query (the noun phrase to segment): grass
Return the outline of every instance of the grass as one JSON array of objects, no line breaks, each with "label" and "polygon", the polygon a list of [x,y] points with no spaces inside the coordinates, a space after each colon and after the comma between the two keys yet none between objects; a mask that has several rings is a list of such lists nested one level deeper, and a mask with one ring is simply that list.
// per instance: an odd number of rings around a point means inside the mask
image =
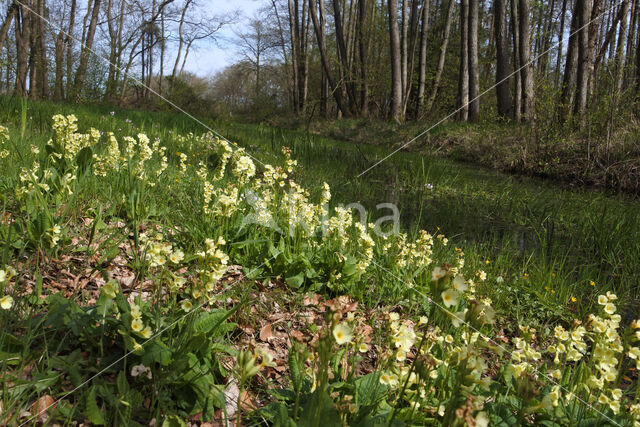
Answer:
[{"label": "grass", "polygon": [[[358,175],[390,152],[382,147],[356,145],[299,132],[246,124],[205,122],[246,150],[256,163],[215,138],[197,136],[204,130],[188,118],[174,114],[124,110],[100,105],[88,106],[23,102],[3,97],[0,101],[0,122],[9,128],[9,154],[0,176],[0,241],[2,245],[0,292],[14,297],[14,310],[0,310],[0,347],[5,383],[0,399],[7,423],[38,422],[37,417],[20,415],[26,409],[55,421],[86,419],[95,424],[124,424],[162,419],[166,423],[223,417],[220,411],[233,410],[255,423],[265,418],[273,424],[303,421],[306,414],[324,414],[338,424],[407,423],[454,423],[460,410],[509,424],[525,417],[562,423],[601,422],[617,415],[615,402],[635,403],[636,375],[627,371],[634,332],[607,323],[616,308],[626,326],[638,311],[636,284],[640,276],[639,202],[599,191],[562,188],[549,182],[506,175],[448,160],[400,152],[363,176]],[[595,312],[607,319],[602,331],[590,321],[585,362],[562,358],[560,384],[546,381],[545,374],[558,366],[535,352],[563,340],[562,325],[581,334],[574,320]],[[126,135],[148,134],[150,151],[140,135],[128,155],[110,157],[107,136],[70,152],[74,142],[85,138],[64,130],[55,137],[51,129],[53,114],[76,114],[83,133],[91,127],[116,134],[118,152],[127,153]],[[389,202],[399,208],[401,235],[384,238],[343,221],[339,205],[362,204],[369,223],[389,218]],[[610,369],[610,354],[602,361],[597,350],[611,335],[625,352],[616,350],[617,376],[601,385],[580,386]],[[468,337],[471,332],[480,332],[491,343],[507,343],[522,337],[527,344],[505,353]],[[554,384],[574,392],[591,405],[584,408],[567,396],[562,408],[554,404]],[[323,181],[332,189],[329,224],[322,225],[324,192]],[[445,308],[466,319],[466,325],[455,325]],[[292,218],[302,218],[311,228],[291,227]],[[284,233],[277,233],[260,214],[266,214]],[[252,199],[248,190],[266,204],[265,213]],[[608,291],[619,295],[614,306],[612,296],[596,300]],[[610,400],[596,404],[598,389]],[[460,390],[473,390],[474,404]],[[223,392],[238,397],[232,406]],[[274,170],[258,162],[283,166]],[[278,177],[291,167],[289,178]],[[438,390],[421,396],[419,390]]]},{"label": "grass", "polygon": [[[573,295],[580,302],[569,306],[586,312],[591,309],[589,302],[594,293],[610,290],[623,295],[630,302],[637,299],[637,288],[633,285],[640,277],[640,266],[633,261],[640,255],[640,202],[627,197],[590,189],[571,189],[547,181],[507,175],[441,158],[431,158],[403,152],[398,153],[360,178],[356,176],[388,154],[387,150],[370,146],[349,144],[303,133],[250,125],[219,123],[217,128],[234,140],[238,140],[258,153],[282,145],[290,146],[303,165],[302,175],[307,183],[326,180],[333,189],[337,200],[345,204],[361,202],[372,215],[389,215],[389,210],[376,210],[376,204],[390,202],[399,207],[404,228],[409,230],[438,228],[477,259],[492,261],[486,266],[494,275],[509,275],[523,290],[552,307],[566,304]],[[525,283],[521,280],[526,273],[530,277]],[[590,281],[598,283],[595,289],[589,285]],[[629,311],[637,310],[638,306],[630,305]]]}]

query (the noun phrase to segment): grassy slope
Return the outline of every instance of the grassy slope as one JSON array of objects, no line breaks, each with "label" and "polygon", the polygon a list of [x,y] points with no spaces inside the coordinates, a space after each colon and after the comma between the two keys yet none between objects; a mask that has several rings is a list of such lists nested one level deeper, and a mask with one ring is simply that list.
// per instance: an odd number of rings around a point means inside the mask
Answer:
[{"label": "grassy slope", "polygon": [[[325,181],[331,186],[335,203],[348,204],[357,201],[365,206],[371,220],[390,213],[389,209],[376,209],[378,203],[395,203],[400,210],[403,230],[411,232],[419,229],[440,230],[465,250],[468,258],[483,262],[488,272],[511,279],[515,286],[492,297],[510,308],[517,301],[514,315],[523,317],[540,316],[540,320],[563,315],[560,306],[586,314],[595,293],[613,289],[629,303],[628,312],[633,312],[638,291],[635,285],[640,278],[640,266],[635,262],[640,256],[640,202],[590,189],[571,189],[545,181],[504,174],[450,160],[400,152],[360,178],[357,175],[387,155],[389,150],[376,146],[348,143],[298,131],[278,129],[259,125],[235,124],[206,121],[207,125],[243,146],[257,158],[270,163],[281,146],[289,146],[302,166],[300,181],[318,192],[318,184]],[[45,131],[49,128],[52,111],[77,114],[85,126],[104,127],[105,119],[114,109],[117,117],[130,119],[140,128],[157,134],[199,132],[207,130],[184,115],[118,109],[110,106],[82,106],[32,102],[29,106],[28,121],[30,129]],[[19,123],[21,106],[14,100],[4,99],[1,121]]]},{"label": "grassy slope", "polygon": [[[381,148],[356,146],[333,140],[258,126],[218,123],[210,123],[213,127],[245,147],[252,155],[269,163],[277,162],[280,145],[290,146],[301,167],[296,179],[303,185],[319,193],[321,181],[330,183],[335,203],[361,202],[374,219],[390,212],[376,209],[377,203],[392,202],[400,208],[403,228],[412,234],[419,228],[442,231],[466,253],[466,268],[471,272],[483,267],[493,279],[499,275],[505,277],[504,286],[479,286],[480,294],[492,297],[496,309],[509,324],[508,334],[522,323],[545,327],[562,318],[582,317],[590,310],[595,294],[615,289],[627,314],[634,313],[635,284],[640,274],[634,262],[638,257],[637,203],[591,191],[572,191],[538,181],[519,179],[447,160],[428,158],[409,153],[399,153],[360,179],[357,175],[389,152]],[[49,133],[51,115],[55,113],[76,113],[83,132],[89,127],[126,133],[147,132],[150,136],[171,139],[171,134],[203,131],[199,126],[183,116],[116,109],[114,118],[109,117],[113,109],[105,106],[78,106],[32,103],[21,118],[21,107],[12,100],[2,100],[0,122],[10,124],[14,134],[24,125],[25,146],[15,148],[28,154],[27,141],[43,148]],[[182,182],[177,173],[178,152],[183,146],[170,146],[168,152],[171,177],[177,184],[168,188],[149,188],[140,205],[147,221],[140,225],[158,224],[175,233],[175,241],[188,253],[193,253],[201,247],[205,238],[217,232],[216,225],[203,220],[199,206],[189,205],[200,198],[193,175]],[[68,204],[76,209],[66,227],[72,228],[88,216],[118,218],[126,201],[119,203],[111,186],[127,185],[120,182],[89,178]],[[366,283],[346,290],[369,308],[382,304],[401,304],[409,307],[402,312],[418,313],[428,305],[425,301],[393,298],[398,295],[407,296],[406,283],[374,268]],[[231,261],[243,264],[258,263],[267,256],[259,241],[248,236],[243,242],[233,242],[230,246]],[[190,343],[171,331],[166,341],[176,359]],[[284,294],[294,294],[297,301],[287,300],[286,312],[300,311],[302,294],[285,290]],[[11,165],[0,177],[0,188],[10,183],[19,165]],[[101,232],[104,236],[123,234],[116,222],[110,221]],[[34,343],[47,334],[34,322],[27,331],[36,335]],[[247,283],[247,287],[237,286],[237,292],[249,294],[257,284]],[[256,301],[257,294],[236,296],[242,300]],[[26,270],[39,264],[27,259],[22,267]],[[60,364],[54,350],[44,355]],[[73,363],[72,354],[61,356],[64,363]],[[107,378],[104,387],[113,387],[114,378]],[[185,387],[193,383],[190,378],[180,378]],[[76,237],[86,233],[86,227],[78,227]],[[176,389],[171,382],[167,377],[165,389]],[[64,249],[73,249],[73,242],[65,241]],[[85,327],[100,325],[92,318]],[[128,231],[123,243],[134,238]],[[29,300],[36,312],[39,303]],[[373,286],[379,286],[379,292],[370,292]],[[138,224],[134,222],[131,229],[138,230]],[[59,376],[52,370],[51,380]],[[23,261],[26,250],[17,259]],[[102,205],[108,212],[98,212]],[[102,359],[102,341],[100,337],[100,354]],[[588,282],[597,279],[593,287]]]}]

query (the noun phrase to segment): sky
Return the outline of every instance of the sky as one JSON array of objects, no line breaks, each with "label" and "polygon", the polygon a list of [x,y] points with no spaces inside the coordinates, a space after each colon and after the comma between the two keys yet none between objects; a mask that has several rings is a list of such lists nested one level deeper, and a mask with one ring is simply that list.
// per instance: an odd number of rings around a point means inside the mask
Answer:
[{"label": "sky", "polygon": [[236,48],[229,40],[235,37],[234,30],[240,30],[248,18],[252,17],[255,12],[266,3],[262,0],[205,0],[200,3],[203,7],[208,8],[216,13],[225,13],[239,10],[242,15],[239,21],[234,25],[225,27],[218,33],[219,41],[217,45],[212,42],[202,42],[198,45],[197,49],[190,52],[185,65],[185,70],[200,76],[207,76],[212,75],[235,62],[238,55]]}]

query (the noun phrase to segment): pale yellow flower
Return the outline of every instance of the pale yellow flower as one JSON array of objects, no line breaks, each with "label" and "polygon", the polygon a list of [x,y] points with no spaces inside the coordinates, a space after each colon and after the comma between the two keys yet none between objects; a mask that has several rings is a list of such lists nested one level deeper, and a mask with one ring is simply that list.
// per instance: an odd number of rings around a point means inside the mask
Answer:
[{"label": "pale yellow flower", "polygon": [[7,310],[11,309],[14,303],[14,301],[12,297],[8,295],[3,296],[5,297],[0,298],[0,307],[5,310]]},{"label": "pale yellow flower", "polygon": [[182,310],[186,311],[186,312],[190,311],[193,307],[193,305],[191,301],[189,300],[184,300],[181,302],[181,306]]},{"label": "pale yellow flower", "polygon": [[346,344],[352,341],[353,337],[353,332],[349,326],[345,323],[340,323],[334,327],[333,331],[333,335],[335,339],[337,344],[340,345]]},{"label": "pale yellow flower", "polygon": [[458,301],[459,295],[457,291],[450,289],[449,289],[441,293],[442,300],[444,304],[447,308],[458,305]]},{"label": "pale yellow flower", "polygon": [[144,325],[141,319],[139,318],[135,318],[131,323],[131,329],[135,332],[140,332],[143,330],[144,326]]}]

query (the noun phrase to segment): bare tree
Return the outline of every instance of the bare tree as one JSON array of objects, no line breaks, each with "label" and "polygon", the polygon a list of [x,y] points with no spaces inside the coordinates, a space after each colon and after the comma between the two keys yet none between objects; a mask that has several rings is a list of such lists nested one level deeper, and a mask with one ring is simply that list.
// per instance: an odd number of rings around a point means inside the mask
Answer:
[{"label": "bare tree", "polygon": [[402,80],[402,74],[399,30],[398,25],[398,7],[397,0],[388,0],[390,49],[392,87],[391,94],[391,116],[394,121],[399,122],[403,119],[401,110],[402,106],[402,95],[403,91]]},{"label": "bare tree", "polygon": [[470,101],[469,112],[469,120],[474,121],[478,120],[480,112],[480,101],[478,97],[479,89],[478,47],[478,0],[470,0],[469,5],[468,41],[469,45],[468,50],[469,60],[468,58],[469,76],[469,97]]},{"label": "bare tree", "polygon": [[494,4],[494,27],[496,50],[496,93],[498,113],[503,117],[508,117],[512,115],[511,106],[510,83],[508,79],[509,69],[508,42],[506,32],[506,0],[496,0]]},{"label": "bare tree", "polygon": [[449,0],[443,32],[442,42],[440,48],[439,57],[436,71],[432,88],[425,107],[425,111],[430,111],[434,103],[439,90],[442,75],[444,68],[449,39],[455,1],[453,0]]},{"label": "bare tree", "polygon": [[530,13],[529,8],[529,0],[519,0],[519,31],[520,35],[519,39],[520,45],[520,71],[522,83],[522,112],[524,120],[529,123],[532,123],[534,119],[534,90],[532,66],[530,62],[530,32],[529,17]]},{"label": "bare tree", "polygon": [[468,117],[469,85],[469,70],[468,66],[469,56],[469,45],[468,41],[469,31],[469,0],[461,0],[460,23],[460,51],[458,85],[458,108],[457,117],[459,121],[467,121]]}]

